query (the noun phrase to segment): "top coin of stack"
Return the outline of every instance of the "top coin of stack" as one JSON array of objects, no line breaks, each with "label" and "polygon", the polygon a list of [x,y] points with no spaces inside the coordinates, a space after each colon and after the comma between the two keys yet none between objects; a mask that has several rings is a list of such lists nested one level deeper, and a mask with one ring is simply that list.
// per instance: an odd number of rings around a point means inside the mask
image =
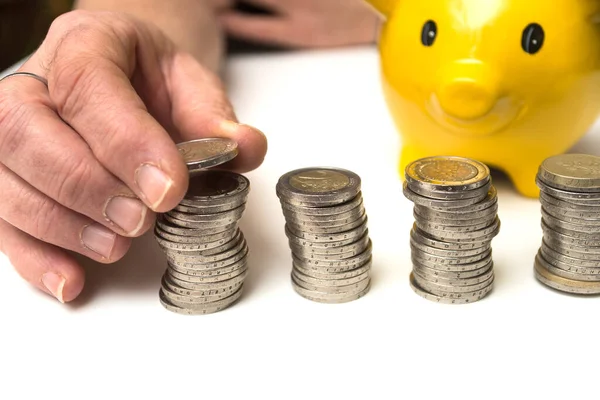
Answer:
[{"label": "top coin of stack", "polygon": [[417,160],[408,165],[405,172],[406,179],[403,188],[404,196],[414,203],[414,212],[415,222],[410,234],[413,270],[410,276],[410,284],[415,292],[426,299],[451,304],[463,304],[480,300],[492,290],[494,278],[491,243],[492,239],[499,233],[500,222],[497,216],[497,195],[487,166],[477,161],[459,157],[437,156]]},{"label": "top coin of stack", "polygon": [[250,187],[248,179],[237,173],[205,169],[232,160],[237,154],[237,146],[231,140],[210,138],[197,140],[178,145],[191,173],[188,190],[183,200],[173,210],[158,216],[154,232],[155,237],[165,254],[168,262],[159,293],[160,302],[167,309],[176,313],[189,315],[214,313],[232,305],[240,298],[247,273],[248,246],[237,224],[244,211]]},{"label": "top coin of stack", "polygon": [[536,278],[546,285],[560,291],[578,294],[600,294],[600,157],[583,154],[564,154],[548,158],[539,167],[536,182],[541,191],[540,196],[543,237],[541,246],[536,256],[534,266]]},{"label": "top coin of stack", "polygon": [[370,272],[372,261],[372,244],[368,233],[366,211],[363,202],[360,177],[351,171],[335,168],[316,167],[295,170],[284,174],[277,183],[276,192],[280,200],[286,222],[285,230],[292,253],[293,263],[291,277],[293,287],[298,294],[310,300],[325,303],[342,303],[355,300],[365,295],[370,290]]}]

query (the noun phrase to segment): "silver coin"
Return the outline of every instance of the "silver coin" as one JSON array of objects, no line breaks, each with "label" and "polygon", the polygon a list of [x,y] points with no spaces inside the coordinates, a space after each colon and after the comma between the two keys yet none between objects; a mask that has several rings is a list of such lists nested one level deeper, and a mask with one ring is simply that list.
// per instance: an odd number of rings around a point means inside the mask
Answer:
[{"label": "silver coin", "polygon": [[288,241],[296,245],[302,246],[306,248],[311,248],[322,252],[328,249],[334,249],[339,248],[353,244],[359,241],[364,239],[365,236],[368,236],[368,228],[359,236],[351,235],[341,240],[337,240],[318,242],[302,238],[296,236],[292,233],[285,227],[285,233],[288,239]]},{"label": "silver coin", "polygon": [[340,228],[355,222],[362,219],[366,216],[366,211],[362,207],[362,212],[350,215],[346,218],[327,221],[313,221],[297,219],[284,214],[286,220],[288,224],[299,230],[305,230],[319,228],[324,228],[329,229],[331,228],[340,230]]},{"label": "silver coin", "polygon": [[558,218],[550,214],[544,209],[542,207],[541,213],[544,220],[547,224],[553,228],[556,227],[578,232],[590,234],[600,234],[600,224],[583,225],[578,223],[572,223]]},{"label": "silver coin", "polygon": [[347,232],[358,227],[367,223],[368,219],[367,215],[365,214],[358,219],[344,225],[340,226],[328,226],[324,227],[316,226],[306,226],[308,225],[300,226],[294,224],[288,220],[286,223],[287,226],[290,231],[297,236],[302,237],[306,237],[310,238],[315,235],[326,235],[337,234],[341,232]]},{"label": "silver coin", "polygon": [[340,267],[357,266],[365,263],[372,255],[372,243],[370,240],[367,248],[361,253],[353,257],[337,260],[324,260],[312,258],[301,258],[294,254],[294,261],[299,265],[306,268],[316,267],[320,268],[329,267]]},{"label": "silver coin", "polygon": [[480,248],[478,248],[467,250],[443,250],[431,247],[426,245],[411,237],[410,240],[410,245],[415,248],[424,253],[439,257],[448,257],[450,258],[465,257],[477,255],[490,249],[491,245],[489,244]]},{"label": "silver coin", "polygon": [[487,279],[473,285],[453,285],[445,284],[440,281],[435,283],[421,276],[414,271],[413,272],[413,277],[418,286],[428,292],[439,296],[456,297],[465,293],[473,293],[486,288],[493,283],[494,279],[493,271]]},{"label": "silver coin", "polygon": [[222,204],[215,205],[211,206],[195,205],[194,206],[179,204],[172,210],[183,213],[202,214],[213,214],[220,213],[232,210],[241,206],[245,204],[248,199],[248,195],[243,197],[238,197],[231,199],[232,201]]},{"label": "silver coin", "polygon": [[181,307],[174,304],[166,298],[162,289],[159,292],[159,299],[162,305],[168,310],[178,314],[189,315],[202,315],[214,313],[222,311],[236,303],[241,296],[243,289],[243,285],[237,292],[225,301],[221,301],[215,305],[209,305],[210,303],[203,307]]},{"label": "silver coin", "polygon": [[361,191],[354,198],[344,203],[329,206],[315,207],[307,207],[297,206],[286,202],[284,198],[280,199],[282,210],[304,215],[307,216],[322,216],[335,215],[353,210],[354,209],[359,206],[364,206],[364,202]]},{"label": "silver coin", "polygon": [[582,281],[574,280],[555,275],[548,271],[544,266],[539,257],[536,256],[534,267],[535,278],[547,286],[560,291],[575,294],[600,294],[600,282],[592,281]]},{"label": "silver coin", "polygon": [[294,290],[301,296],[308,300],[319,303],[330,304],[339,304],[346,303],[357,300],[365,296],[369,291],[371,286],[369,281],[369,285],[361,291],[357,293],[353,293],[345,297],[341,298],[319,297],[312,296],[310,292],[303,289],[293,283]]},{"label": "silver coin", "polygon": [[181,287],[170,280],[170,278],[165,274],[162,279],[161,284],[163,287],[167,287],[171,292],[184,296],[205,297],[209,298],[211,297],[222,296],[221,298],[227,297],[235,292],[239,286],[243,285],[243,280],[239,280],[233,285],[214,289],[198,290],[192,290]]},{"label": "silver coin", "polygon": [[219,290],[225,288],[232,287],[243,283],[248,273],[248,269],[247,267],[243,273],[232,278],[226,280],[215,282],[191,282],[184,280],[178,279],[170,274],[170,268],[165,273],[167,279],[172,282],[179,287],[193,291]]},{"label": "silver coin", "polygon": [[559,251],[553,248],[546,243],[544,238],[540,247],[541,251],[546,259],[554,259],[566,264],[568,264],[579,267],[596,268],[600,267],[600,261],[596,260],[589,260],[577,258],[567,255],[563,254]]},{"label": "silver coin", "polygon": [[346,289],[336,288],[330,288],[332,291],[325,291],[326,288],[317,287],[298,280],[292,273],[291,275],[292,283],[296,292],[309,296],[316,299],[329,300],[342,300],[353,297],[353,296],[363,292],[366,288],[370,286],[371,280],[370,278],[363,279],[363,281],[350,285],[351,288]]},{"label": "silver coin", "polygon": [[230,279],[240,275],[248,269],[246,260],[242,260],[242,262],[236,264],[238,268],[234,270],[226,273],[215,275],[207,275],[201,276],[184,274],[177,271],[172,268],[168,269],[169,276],[176,279],[180,281],[184,281],[192,283],[214,283],[226,281]]},{"label": "silver coin", "polygon": [[293,269],[292,273],[294,277],[303,282],[313,285],[317,287],[326,289],[344,287],[358,283],[369,277],[370,270],[365,271],[360,275],[347,278],[329,279],[316,278],[312,276],[304,274],[298,269]]},{"label": "silver coin", "polygon": [[591,205],[579,204],[559,199],[541,191],[540,190],[539,197],[541,204],[551,204],[562,209],[565,209],[575,211],[591,212],[595,213],[596,212],[600,213],[600,203],[595,205]]},{"label": "silver coin", "polygon": [[432,283],[433,284],[437,284],[448,287],[461,286],[470,286],[479,284],[486,281],[494,275],[494,270],[491,264],[482,273],[469,277],[461,276],[460,278],[452,277],[446,277],[440,276],[438,272],[425,268],[413,268],[413,273],[422,279]]},{"label": "silver coin", "polygon": [[349,279],[363,274],[371,269],[372,264],[373,263],[369,262],[354,269],[349,270],[341,272],[332,272],[334,273],[323,272],[317,268],[305,268],[293,263],[293,269],[298,271],[305,275],[312,277],[316,279],[330,280],[343,279]]},{"label": "silver coin", "polygon": [[186,228],[172,224],[167,220],[163,216],[159,215],[156,220],[156,223],[162,231],[166,232],[180,236],[199,236],[206,235],[215,234],[237,228],[236,223],[232,223],[227,225],[222,225],[198,228],[197,229],[191,228]]},{"label": "silver coin", "polygon": [[436,265],[453,265],[472,264],[485,258],[491,253],[491,248],[484,248],[482,252],[474,255],[465,256],[457,257],[445,257],[433,255],[425,252],[414,246],[410,243],[410,247],[412,251],[412,257],[420,261],[424,262],[428,262],[432,263]]},{"label": "silver coin", "polygon": [[[572,254],[564,253],[563,254],[569,255],[575,258],[588,259],[600,259],[600,247],[596,246],[580,246],[576,244],[564,242],[557,236],[554,235],[548,231],[543,233],[543,237],[547,244],[557,250],[563,250],[567,251],[572,252]],[[579,257],[580,254],[590,258]]]},{"label": "silver coin", "polygon": [[494,224],[483,229],[474,231],[460,232],[447,230],[445,231],[428,228],[430,227],[416,226],[419,228],[432,238],[445,241],[452,242],[481,241],[491,240],[499,233],[501,224],[499,219],[497,218]]},{"label": "silver coin", "polygon": [[413,192],[424,197],[439,200],[457,200],[481,197],[485,197],[491,185],[491,179],[488,179],[486,183],[482,187],[475,189],[463,191],[432,190],[423,187],[419,185],[413,185],[409,182],[407,182],[407,187]]},{"label": "silver coin", "polygon": [[414,212],[423,217],[429,219],[435,219],[453,221],[475,220],[490,217],[497,214],[498,210],[498,204],[496,201],[492,206],[478,211],[468,212],[462,211],[458,213],[450,211],[442,211],[422,206],[416,205],[414,207]]},{"label": "silver coin", "polygon": [[363,235],[367,229],[367,219],[357,227],[350,230],[344,231],[337,233],[326,234],[314,233],[307,233],[291,229],[286,225],[286,231],[295,237],[300,238],[319,243],[339,243],[349,239],[353,241],[344,244],[351,243]]},{"label": "silver coin", "polygon": [[488,217],[477,220],[467,221],[469,220],[455,221],[432,219],[426,219],[415,213],[413,213],[418,227],[426,226],[430,229],[445,232],[443,231],[460,232],[469,232],[478,231],[486,228],[496,222],[497,216]]},{"label": "silver coin", "polygon": [[[333,248],[331,252],[321,253],[317,253],[310,250],[313,250],[290,244],[290,248],[294,254],[299,258],[321,260],[321,261],[338,260],[342,260],[354,257],[365,251],[368,247],[373,245],[368,235],[365,238],[348,246]],[[348,251],[342,252],[334,251],[337,249],[349,249]]]},{"label": "silver coin", "polygon": [[544,255],[540,249],[537,254],[545,268],[550,272],[556,275],[565,277],[565,278],[577,280],[583,280],[600,281],[600,267],[592,268],[594,267],[579,267],[568,264]]},{"label": "silver coin", "polygon": [[231,272],[239,268],[239,263],[246,263],[246,258],[249,252],[247,244],[239,253],[227,259],[216,263],[204,264],[196,264],[191,267],[187,266],[183,266],[179,263],[168,261],[168,265],[176,271],[189,275],[202,276],[214,274],[217,275],[226,272]]},{"label": "silver coin", "polygon": [[222,306],[226,304],[231,304],[232,299],[239,297],[241,291],[243,291],[243,284],[231,295],[223,299],[219,299],[211,302],[206,302],[204,298],[200,298],[188,296],[180,296],[162,288],[163,294],[169,301],[172,305],[183,308],[195,310],[197,309],[199,310],[204,309],[208,307],[212,308],[216,306]]},{"label": "silver coin", "polygon": [[557,198],[561,200],[583,205],[598,205],[600,202],[600,193],[594,192],[590,193],[582,192],[576,192],[563,190],[552,187],[545,184],[544,182],[540,181],[539,177],[536,177],[536,184],[541,191],[553,197]]},{"label": "silver coin", "polygon": [[[481,201],[477,203],[461,207],[454,207],[450,208],[446,206],[437,206],[432,204],[427,206],[430,210],[461,214],[465,213],[469,214],[487,209],[497,204],[498,204],[497,191],[494,185],[492,185],[489,190],[486,197]],[[415,204],[416,207],[419,204]]]},{"label": "silver coin", "polygon": [[591,217],[579,218],[568,214],[572,213],[565,213],[562,209],[549,205],[544,204],[542,207],[543,210],[550,215],[556,218],[569,223],[579,225],[593,225],[600,226],[600,219]]},{"label": "silver coin", "polygon": [[194,269],[195,268],[200,268],[201,266],[214,264],[222,262],[238,254],[247,244],[245,239],[242,235],[238,235],[237,238],[240,238],[237,241],[233,240],[225,244],[224,246],[232,245],[222,252],[208,256],[183,256],[179,254],[166,253],[166,257],[169,262],[176,264],[184,268]]},{"label": "silver coin", "polygon": [[159,227],[161,226],[155,226],[154,233],[158,238],[175,243],[180,244],[197,244],[208,243],[213,242],[219,240],[223,240],[227,241],[234,237],[237,232],[237,227],[231,228],[227,230],[216,233],[210,234],[205,234],[201,236],[182,235],[178,235],[166,232]]},{"label": "silver coin", "polygon": [[578,192],[600,192],[600,157],[587,154],[560,154],[545,159],[540,166],[538,172],[539,179],[548,185],[563,190]]},{"label": "silver coin", "polygon": [[477,249],[486,246],[490,244],[490,240],[478,241],[456,242],[448,242],[441,240],[435,239],[428,236],[428,234],[421,230],[414,224],[411,230],[411,235],[414,235],[415,239],[419,241],[419,242],[432,248],[444,250],[453,250],[457,251],[462,250],[468,250]]},{"label": "silver coin", "polygon": [[344,224],[339,221],[345,221],[350,222],[358,218],[364,214],[366,210],[362,202],[358,206],[353,208],[348,211],[344,211],[336,214],[316,215],[311,215],[289,210],[282,208],[283,214],[286,220],[293,221],[299,224],[303,222],[320,224],[322,223],[337,222],[337,224]]},{"label": "silver coin", "polygon": [[178,149],[190,171],[208,168],[228,162],[237,156],[238,152],[238,147],[236,142],[230,139],[222,138],[204,138],[180,143],[176,144]]},{"label": "silver coin", "polygon": [[420,195],[412,191],[408,186],[407,182],[404,182],[403,187],[403,193],[406,198],[415,204],[427,207],[450,208],[457,207],[455,208],[460,208],[476,204],[484,200],[488,195],[484,193],[476,197],[456,200],[444,200],[428,198]]},{"label": "silver coin", "polygon": [[213,214],[198,214],[184,213],[173,211],[169,212],[168,216],[171,217],[170,223],[173,220],[179,221],[192,222],[202,222],[200,223],[219,221],[224,224],[228,224],[235,223],[241,218],[245,210],[245,205],[238,207],[238,208],[221,213]]},{"label": "silver coin", "polygon": [[443,272],[468,272],[478,270],[492,263],[492,251],[490,251],[488,255],[480,260],[471,263],[465,264],[441,264],[436,262],[435,259],[431,260],[424,259],[418,257],[418,254],[411,254],[411,260],[414,266],[416,264],[425,266],[432,269]]},{"label": "silver coin", "polygon": [[557,217],[568,221],[568,218],[572,218],[576,220],[574,221],[580,220],[587,221],[591,221],[594,223],[600,223],[600,207],[588,207],[588,209],[594,208],[594,210],[588,211],[583,211],[570,208],[561,207],[551,203],[547,202],[540,198],[540,202],[542,206],[548,213]]},{"label": "silver coin", "polygon": [[579,246],[588,247],[600,247],[600,234],[596,239],[592,238],[579,238],[571,236],[567,234],[562,233],[548,226],[543,219],[541,226],[545,235],[551,235],[562,242],[567,244],[571,244]]},{"label": "silver coin", "polygon": [[231,240],[221,244],[215,243],[216,245],[207,249],[193,250],[186,249],[182,250],[176,249],[163,249],[169,257],[175,257],[179,259],[184,259],[194,258],[198,257],[199,260],[208,259],[212,257],[217,256],[226,251],[237,245],[237,243],[244,237],[241,231],[238,227],[235,235]]},{"label": "silver coin", "polygon": [[281,176],[276,185],[276,192],[279,198],[284,198],[286,202],[296,205],[314,207],[344,203],[352,199],[360,192],[361,186],[361,179],[356,173],[344,169],[325,167],[312,167],[310,168],[304,168],[291,171]]},{"label": "silver coin", "polygon": [[232,289],[228,289],[219,291],[215,291],[211,294],[199,295],[198,296],[194,295],[182,294],[178,291],[171,289],[176,286],[167,282],[164,278],[161,283],[161,288],[169,300],[173,299],[174,300],[180,302],[203,303],[209,303],[225,299],[234,294],[239,289],[241,285],[239,285],[231,290]]},{"label": "silver coin", "polygon": [[247,197],[250,190],[250,183],[248,179],[242,175],[233,172],[209,170],[200,172],[190,177],[188,190],[184,198],[181,200],[180,205],[195,207],[210,207],[229,204],[233,202],[237,202],[241,199]]},{"label": "silver coin", "polygon": [[415,281],[413,273],[410,273],[410,285],[414,292],[420,296],[428,300],[444,304],[464,304],[473,303],[481,300],[491,292],[493,288],[493,284],[492,284],[485,288],[472,293],[462,293],[457,296],[447,297],[430,293],[420,287]]},{"label": "silver coin", "polygon": [[413,259],[412,262],[413,267],[413,271],[418,271],[421,275],[434,277],[438,277],[446,279],[455,280],[466,278],[466,279],[475,277],[483,274],[493,268],[493,261],[490,261],[482,267],[477,269],[465,271],[449,271],[441,270],[427,266],[423,264],[418,262]]}]

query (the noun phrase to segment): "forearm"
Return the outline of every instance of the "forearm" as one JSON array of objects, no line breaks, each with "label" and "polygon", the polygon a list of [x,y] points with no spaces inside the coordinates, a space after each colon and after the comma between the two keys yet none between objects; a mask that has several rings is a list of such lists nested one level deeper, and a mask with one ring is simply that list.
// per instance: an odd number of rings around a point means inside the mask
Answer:
[{"label": "forearm", "polygon": [[180,48],[195,56],[204,66],[215,72],[220,71],[224,50],[224,38],[215,16],[214,0],[173,0],[169,1],[161,0],[75,0],[74,9],[120,11],[128,13],[138,18],[154,23]]}]

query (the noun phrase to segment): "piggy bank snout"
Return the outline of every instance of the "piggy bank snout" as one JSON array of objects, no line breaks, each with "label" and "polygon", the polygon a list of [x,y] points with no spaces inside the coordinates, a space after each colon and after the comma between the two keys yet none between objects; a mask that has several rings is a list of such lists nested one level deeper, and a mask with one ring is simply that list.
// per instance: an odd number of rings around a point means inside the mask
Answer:
[{"label": "piggy bank snout", "polygon": [[441,109],[447,114],[455,118],[465,120],[474,120],[485,116],[493,109],[499,97],[497,81],[493,74],[485,65],[473,63],[458,63],[451,66],[443,76],[436,93]]}]

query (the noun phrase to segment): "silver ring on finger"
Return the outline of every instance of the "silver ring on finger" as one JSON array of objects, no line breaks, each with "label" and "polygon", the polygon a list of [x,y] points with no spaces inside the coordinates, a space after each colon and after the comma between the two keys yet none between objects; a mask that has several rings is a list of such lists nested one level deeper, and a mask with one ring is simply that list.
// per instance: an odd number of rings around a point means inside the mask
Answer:
[{"label": "silver ring on finger", "polygon": [[45,85],[48,89],[48,82],[46,78],[40,76],[30,72],[21,71],[17,72],[11,73],[1,78],[0,77],[0,82],[10,77],[17,76],[25,76],[33,78],[39,81]]}]

